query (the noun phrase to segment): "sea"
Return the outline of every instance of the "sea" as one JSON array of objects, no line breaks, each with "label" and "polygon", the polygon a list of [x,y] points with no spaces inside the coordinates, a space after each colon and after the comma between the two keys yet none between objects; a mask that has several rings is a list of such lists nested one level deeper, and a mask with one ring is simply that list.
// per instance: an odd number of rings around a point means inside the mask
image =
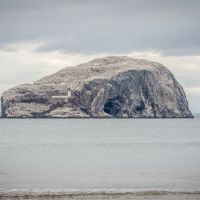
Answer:
[{"label": "sea", "polygon": [[0,119],[0,199],[27,199],[31,200],[40,199],[44,200],[49,199],[59,200],[78,199],[112,199],[161,200],[181,200],[188,199],[196,200],[200,199],[200,119]]}]

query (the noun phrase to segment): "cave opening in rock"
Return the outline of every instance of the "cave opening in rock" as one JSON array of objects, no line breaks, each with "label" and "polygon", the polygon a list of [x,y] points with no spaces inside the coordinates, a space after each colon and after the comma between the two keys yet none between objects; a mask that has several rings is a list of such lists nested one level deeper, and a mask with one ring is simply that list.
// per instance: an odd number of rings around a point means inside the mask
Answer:
[{"label": "cave opening in rock", "polygon": [[136,106],[135,109],[137,112],[142,112],[145,108],[145,106],[144,101],[140,101],[140,105]]},{"label": "cave opening in rock", "polygon": [[126,98],[121,96],[117,96],[117,97],[109,99],[108,100],[105,104],[104,107],[104,112],[105,112],[110,115],[115,116],[117,116],[122,110],[123,106],[126,101]]}]

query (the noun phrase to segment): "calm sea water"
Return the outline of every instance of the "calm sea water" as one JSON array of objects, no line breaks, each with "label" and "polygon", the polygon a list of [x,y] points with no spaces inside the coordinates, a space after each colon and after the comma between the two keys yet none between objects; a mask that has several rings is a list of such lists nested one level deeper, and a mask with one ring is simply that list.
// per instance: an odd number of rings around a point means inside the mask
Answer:
[{"label": "calm sea water", "polygon": [[200,191],[200,119],[89,119],[32,119],[28,120],[18,119],[0,119],[0,195],[10,194],[33,193],[65,193],[86,191],[89,192],[110,192],[119,191],[124,192],[173,191]]}]

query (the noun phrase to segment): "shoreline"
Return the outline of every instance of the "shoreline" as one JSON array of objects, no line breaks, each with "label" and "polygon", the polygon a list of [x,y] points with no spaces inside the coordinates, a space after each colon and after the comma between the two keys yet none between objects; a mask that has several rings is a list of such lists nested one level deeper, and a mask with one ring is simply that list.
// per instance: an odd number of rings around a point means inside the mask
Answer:
[{"label": "shoreline", "polygon": [[91,189],[80,190],[76,189],[72,190],[38,190],[22,190],[18,189],[20,190],[0,190],[0,199],[97,199],[126,199],[133,198],[133,197],[139,200],[140,199],[146,199],[148,196],[148,199],[166,199],[170,198],[171,199],[179,197],[182,199],[187,199],[191,197],[192,198],[197,199],[196,198],[200,199],[200,190],[175,190],[153,189],[144,190],[124,189],[95,189],[89,190]]},{"label": "shoreline", "polygon": [[118,117],[0,117],[0,119],[109,119],[113,120],[118,119],[122,120],[131,119],[135,120],[140,119],[161,119],[166,120],[170,119],[168,120],[181,119],[199,119],[200,117],[176,117],[172,118],[152,117],[143,117],[145,118],[141,117],[136,118],[130,117],[120,117],[122,118]]}]

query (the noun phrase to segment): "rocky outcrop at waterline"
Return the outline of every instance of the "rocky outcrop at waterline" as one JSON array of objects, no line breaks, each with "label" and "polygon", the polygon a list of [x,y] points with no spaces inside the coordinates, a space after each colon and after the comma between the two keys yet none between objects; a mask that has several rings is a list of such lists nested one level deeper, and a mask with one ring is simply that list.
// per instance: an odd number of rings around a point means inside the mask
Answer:
[{"label": "rocky outcrop at waterline", "polygon": [[104,57],[73,67],[67,67],[60,71],[52,75],[43,78],[31,84],[24,84],[13,88],[3,93],[1,99],[2,113],[2,117],[47,118],[59,117],[64,118],[74,117],[81,118],[92,117],[105,118],[109,117],[114,118],[187,118],[193,117],[189,109],[187,100],[183,89],[168,69],[161,64],[141,59],[135,59],[128,57]]}]

